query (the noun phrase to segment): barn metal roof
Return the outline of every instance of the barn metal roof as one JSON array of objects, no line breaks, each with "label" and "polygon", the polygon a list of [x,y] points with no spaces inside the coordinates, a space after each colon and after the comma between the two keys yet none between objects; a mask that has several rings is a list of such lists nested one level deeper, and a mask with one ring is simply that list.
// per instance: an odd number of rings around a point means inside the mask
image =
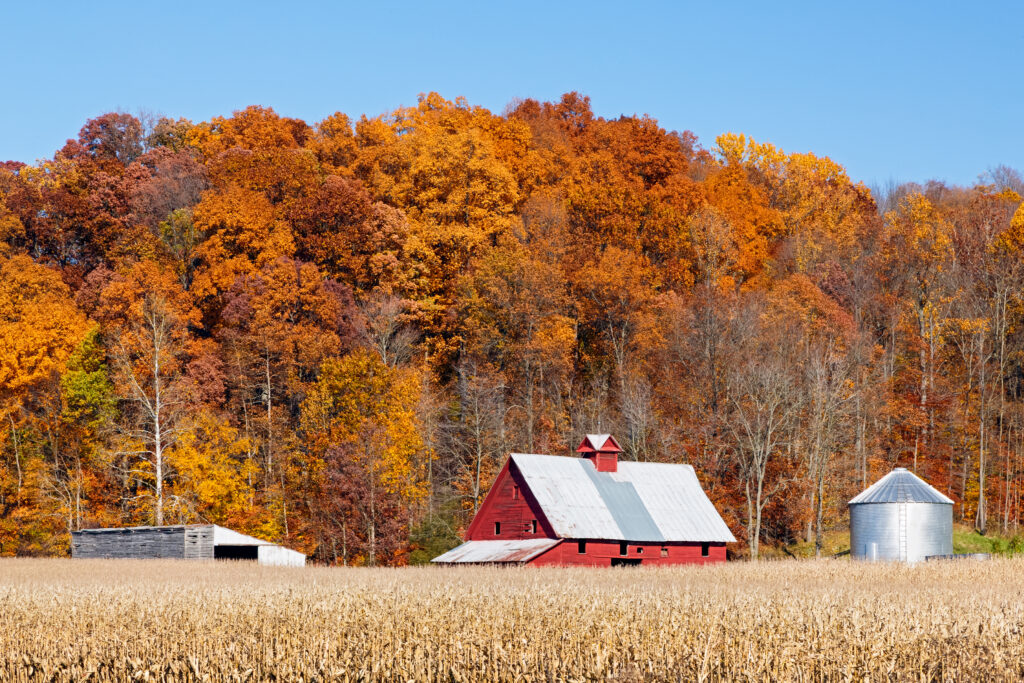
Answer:
[{"label": "barn metal roof", "polygon": [[917,503],[954,504],[952,500],[931,486],[911,472],[904,468],[896,468],[849,501],[849,505],[873,503]]},{"label": "barn metal roof", "polygon": [[434,563],[498,563],[527,562],[560,542],[560,539],[544,539],[510,540],[491,540],[469,541],[433,559]]},{"label": "barn metal roof", "polygon": [[511,458],[556,534],[562,538],[603,539],[645,542],[735,542],[734,537],[703,490],[691,465],[619,461],[617,472],[598,472],[591,461],[585,458],[513,453]]}]

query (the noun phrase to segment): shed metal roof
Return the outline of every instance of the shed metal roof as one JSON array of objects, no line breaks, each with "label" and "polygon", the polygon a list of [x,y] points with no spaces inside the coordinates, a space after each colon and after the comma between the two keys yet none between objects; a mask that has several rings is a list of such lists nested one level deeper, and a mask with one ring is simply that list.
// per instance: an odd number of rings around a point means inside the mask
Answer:
[{"label": "shed metal roof", "polygon": [[508,540],[491,540],[469,541],[433,559],[434,563],[498,563],[527,562],[560,542],[560,539],[544,539]]},{"label": "shed metal roof", "polygon": [[218,525],[213,525],[214,533],[214,545],[234,545],[238,546],[253,545],[279,545],[265,540],[246,535]]},{"label": "shed metal roof", "polygon": [[876,503],[927,503],[951,505],[955,502],[905,468],[896,468],[849,501],[849,505]]},{"label": "shed metal roof", "polygon": [[590,460],[584,458],[514,453],[510,457],[556,533],[561,538],[602,539],[644,542],[736,542],[734,537],[703,490],[691,465],[620,461],[616,472],[598,472]]}]

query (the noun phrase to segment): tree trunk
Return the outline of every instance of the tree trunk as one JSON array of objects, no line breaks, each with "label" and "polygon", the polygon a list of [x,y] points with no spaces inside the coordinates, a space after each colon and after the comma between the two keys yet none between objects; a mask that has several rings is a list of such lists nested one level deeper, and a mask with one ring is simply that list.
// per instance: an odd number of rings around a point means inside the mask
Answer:
[{"label": "tree trunk", "polygon": [[265,366],[265,390],[266,394],[265,398],[266,406],[267,431],[266,454],[265,453],[267,485],[269,485],[272,478],[273,456],[272,402],[272,380],[270,366],[269,350],[265,350],[264,356]]},{"label": "tree trunk", "polygon": [[755,522],[754,505],[751,490],[751,482],[748,480],[745,484],[745,488],[747,508],[747,526],[748,546],[751,561],[756,560],[758,551],[757,544],[757,533],[755,530]]},{"label": "tree trunk", "polygon": [[979,350],[979,408],[979,467],[978,471],[979,481],[979,495],[975,521],[975,527],[978,532],[984,534],[987,526],[987,502],[985,490],[986,483],[985,479],[986,469],[986,428],[985,409],[986,365],[985,360],[982,356],[984,342],[982,339]]},{"label": "tree trunk", "polygon": [[823,545],[823,506],[824,484],[824,471],[822,470],[818,476],[817,487],[817,499],[815,525],[815,557],[820,558]]},{"label": "tree trunk", "polygon": [[370,514],[369,537],[369,566],[376,566],[377,561],[376,546],[376,525],[375,490],[376,488],[373,482],[371,482],[370,491]]},{"label": "tree trunk", "polygon": [[[923,301],[919,301],[918,313],[920,344],[918,351],[920,379],[919,380],[919,406],[922,416],[927,417],[928,387],[928,374],[926,352],[926,323],[925,319],[926,309]],[[924,440],[927,441],[927,419],[925,425],[919,428],[918,435],[921,436],[923,431]],[[915,440],[915,471],[916,469],[916,463],[917,445]]]},{"label": "tree trunk", "polygon": [[762,473],[758,478],[756,500],[756,519],[754,533],[754,551],[752,559],[757,560],[759,557],[759,539],[762,520],[763,507],[762,498],[764,477]]},{"label": "tree trunk", "polygon": [[8,413],[8,417],[10,424],[10,430],[14,449],[16,469],[17,483],[16,504],[20,504],[21,500],[21,494],[23,483],[23,476],[21,466],[21,462],[20,445],[15,424],[12,416]]},{"label": "tree trunk", "polygon": [[[162,418],[164,410],[162,389],[161,366],[161,357],[162,343],[154,341],[154,368],[153,386],[154,390],[153,411],[153,444],[155,487],[155,496],[154,517],[156,526],[164,526],[163,504],[164,452],[163,454],[164,439]],[[157,334],[156,320],[154,317],[153,332],[154,340],[163,338]]]}]

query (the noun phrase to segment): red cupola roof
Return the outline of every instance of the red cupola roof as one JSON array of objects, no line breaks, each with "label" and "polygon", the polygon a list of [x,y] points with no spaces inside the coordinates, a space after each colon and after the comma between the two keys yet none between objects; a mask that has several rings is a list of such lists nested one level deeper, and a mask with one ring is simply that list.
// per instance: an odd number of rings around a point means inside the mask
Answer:
[{"label": "red cupola roof", "polygon": [[577,449],[580,454],[591,461],[598,472],[616,472],[618,468],[617,458],[622,449],[610,434],[587,434]]}]

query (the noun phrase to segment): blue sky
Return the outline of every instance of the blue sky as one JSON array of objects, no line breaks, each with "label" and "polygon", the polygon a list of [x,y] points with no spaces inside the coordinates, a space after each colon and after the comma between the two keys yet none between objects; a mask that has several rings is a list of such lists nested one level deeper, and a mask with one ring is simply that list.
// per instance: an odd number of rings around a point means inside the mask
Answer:
[{"label": "blue sky", "polygon": [[335,111],[373,115],[416,102],[417,93],[433,90],[499,111],[513,98],[555,99],[570,89],[588,94],[598,115],[651,114],[668,129],[693,130],[707,148],[722,131],[743,132],[791,151],[814,151],[844,164],[853,178],[869,182],[936,179],[969,184],[991,165],[1008,164],[1024,171],[1024,3],[770,2],[635,3],[569,2],[466,3],[218,2],[202,2],[15,3],[4,7],[0,38],[6,56],[0,109],[0,159],[32,160],[49,156],[89,118],[109,110],[146,111],[199,121],[256,103],[313,122]]}]

